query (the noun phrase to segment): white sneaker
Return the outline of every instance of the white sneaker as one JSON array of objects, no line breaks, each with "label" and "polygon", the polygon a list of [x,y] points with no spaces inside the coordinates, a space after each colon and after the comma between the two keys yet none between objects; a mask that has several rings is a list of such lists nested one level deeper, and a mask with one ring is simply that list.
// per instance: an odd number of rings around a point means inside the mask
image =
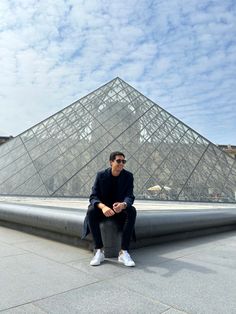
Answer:
[{"label": "white sneaker", "polygon": [[122,263],[126,266],[131,267],[135,266],[135,262],[132,259],[127,251],[121,251],[120,255],[118,256],[118,260],[121,264]]},{"label": "white sneaker", "polygon": [[96,252],[96,253],[92,259],[90,263],[91,266],[97,266],[101,264],[101,262],[103,262],[105,257],[103,251],[102,252],[99,248]]}]

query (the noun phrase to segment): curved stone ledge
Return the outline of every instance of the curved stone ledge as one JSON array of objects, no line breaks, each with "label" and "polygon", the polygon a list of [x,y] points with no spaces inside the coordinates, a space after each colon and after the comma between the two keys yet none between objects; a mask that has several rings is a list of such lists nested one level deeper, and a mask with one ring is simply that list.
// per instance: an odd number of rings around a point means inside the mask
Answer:
[{"label": "curved stone ledge", "polygon": [[166,234],[184,232],[216,227],[221,226],[232,225],[236,225],[236,208],[228,208],[226,209],[209,210],[203,211],[204,210],[184,211],[172,211],[168,212],[152,211],[139,211],[139,216],[137,220],[136,227],[136,231],[139,238],[149,238]]},{"label": "curved stone ledge", "polygon": [[27,205],[5,204],[0,204],[0,220],[6,221],[38,228],[58,232],[64,234],[75,236],[80,236],[82,229],[83,222],[85,214],[84,210],[64,209],[52,207],[39,206]]},{"label": "curved stone ledge", "polygon": [[[139,210],[138,212],[135,229],[137,241],[131,244],[132,249],[156,243],[194,236],[198,236],[206,233],[234,229],[236,225],[236,210],[233,208],[211,210],[173,211],[169,211]],[[57,240],[70,243],[91,249],[92,245],[91,240],[91,236],[88,236],[86,240],[81,240],[82,231],[85,214],[85,210],[81,209],[59,208],[42,206],[4,203],[0,203],[0,221],[2,225],[26,231]],[[120,235],[114,223],[105,222],[102,226],[102,231],[105,242],[106,256],[111,257],[116,254],[119,247]],[[117,238],[108,235],[115,232],[118,240],[115,242],[108,239]]]}]

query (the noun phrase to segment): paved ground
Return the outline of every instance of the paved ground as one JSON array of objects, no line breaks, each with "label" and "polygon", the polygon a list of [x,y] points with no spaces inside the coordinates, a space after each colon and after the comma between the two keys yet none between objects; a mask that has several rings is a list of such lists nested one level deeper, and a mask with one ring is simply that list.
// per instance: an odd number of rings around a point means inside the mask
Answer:
[{"label": "paved ground", "polygon": [[74,247],[2,227],[0,227],[0,313],[27,313],[32,314],[53,313],[57,314],[90,313],[160,313],[171,314],[192,313],[221,314],[236,313],[236,232],[230,232],[177,242],[173,242],[136,250],[131,253],[136,262],[137,266],[131,269],[117,263],[116,259],[106,260],[100,267],[90,267],[89,263],[91,256],[90,252]]},{"label": "paved ground", "polygon": [[[190,202],[171,201],[139,200],[135,200],[134,204],[137,210],[178,210],[193,210],[198,209],[196,210],[219,209],[236,208],[236,203],[231,204],[227,203],[212,203]],[[61,198],[59,197],[55,198],[51,197],[47,198],[41,197],[23,197],[17,196],[19,197],[9,196],[0,196],[0,202],[7,202],[19,204],[27,204],[48,206],[57,207],[64,207],[73,208],[88,209],[88,199],[84,198]]]}]

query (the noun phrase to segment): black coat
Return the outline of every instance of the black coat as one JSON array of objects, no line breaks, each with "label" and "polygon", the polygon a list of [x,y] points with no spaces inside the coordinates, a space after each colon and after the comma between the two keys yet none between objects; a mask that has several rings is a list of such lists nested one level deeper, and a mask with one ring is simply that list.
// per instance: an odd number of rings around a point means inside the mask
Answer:
[{"label": "black coat", "polygon": [[[96,177],[89,200],[90,201],[90,205],[94,206],[101,202],[106,205],[109,199],[109,194],[111,183],[112,178],[111,167],[97,173]],[[127,202],[127,207],[132,206],[135,198],[133,194],[133,174],[127,170],[123,169],[120,174],[118,178],[117,191],[117,202]],[[91,231],[89,229],[87,215],[86,215],[84,223],[83,234],[82,239]]]}]

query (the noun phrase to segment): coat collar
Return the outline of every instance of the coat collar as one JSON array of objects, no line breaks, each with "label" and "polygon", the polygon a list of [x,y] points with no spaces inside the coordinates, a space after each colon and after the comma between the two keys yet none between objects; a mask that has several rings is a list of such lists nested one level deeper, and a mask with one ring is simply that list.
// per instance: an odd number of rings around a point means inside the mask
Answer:
[{"label": "coat collar", "polygon": [[[110,167],[105,170],[105,174],[110,177],[112,176],[111,167]],[[125,169],[123,169],[118,177],[120,177],[118,178],[122,177],[125,172]]]}]

